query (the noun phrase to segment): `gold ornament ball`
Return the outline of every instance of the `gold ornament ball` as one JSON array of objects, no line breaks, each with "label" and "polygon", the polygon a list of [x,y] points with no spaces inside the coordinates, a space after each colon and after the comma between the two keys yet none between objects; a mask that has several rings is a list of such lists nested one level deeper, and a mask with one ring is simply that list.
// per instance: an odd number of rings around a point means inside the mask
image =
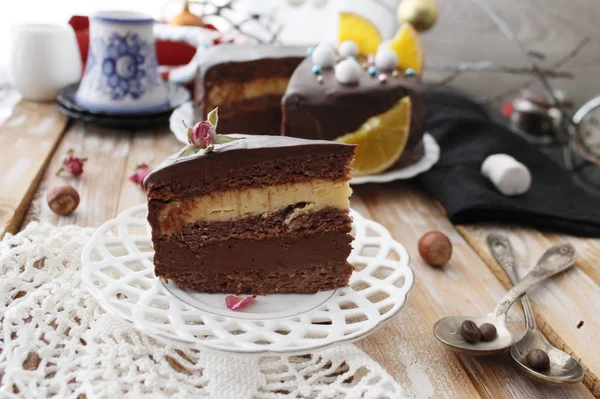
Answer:
[{"label": "gold ornament ball", "polygon": [[397,19],[400,24],[407,22],[411,24],[417,31],[422,32],[429,30],[436,22],[438,12],[437,10],[437,6],[434,0],[403,0],[398,7],[397,12]]},{"label": "gold ornament ball", "polygon": [[167,22],[171,25],[180,26],[187,26],[206,27],[201,17],[196,15],[189,10],[189,1],[185,0],[183,4],[183,10],[169,21]]}]

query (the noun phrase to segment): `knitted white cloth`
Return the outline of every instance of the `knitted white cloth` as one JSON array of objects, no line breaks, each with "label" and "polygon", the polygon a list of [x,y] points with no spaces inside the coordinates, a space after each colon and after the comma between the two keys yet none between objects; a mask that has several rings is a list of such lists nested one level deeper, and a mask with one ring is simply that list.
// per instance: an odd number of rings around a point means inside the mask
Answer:
[{"label": "knitted white cloth", "polygon": [[236,356],[165,345],[137,331],[132,325],[105,312],[81,283],[80,257],[83,246],[91,237],[93,230],[72,226],[58,228],[32,222],[25,230],[15,236],[7,235],[0,245],[0,337],[0,398],[37,398],[54,396],[61,398],[192,398],[244,399],[249,398],[401,398],[406,396],[402,389],[381,366],[353,345],[342,345],[308,356],[276,357]]}]

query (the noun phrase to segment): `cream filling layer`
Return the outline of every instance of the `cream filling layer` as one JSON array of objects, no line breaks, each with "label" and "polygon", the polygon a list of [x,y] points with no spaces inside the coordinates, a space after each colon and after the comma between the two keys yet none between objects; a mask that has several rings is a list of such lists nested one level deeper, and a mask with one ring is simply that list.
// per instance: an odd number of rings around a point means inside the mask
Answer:
[{"label": "cream filling layer", "polygon": [[288,77],[270,77],[266,78],[259,78],[246,82],[230,82],[214,86],[208,93],[207,100],[209,108],[218,105],[224,105],[230,102],[245,100],[273,94],[279,95],[283,95],[288,85],[289,81]]},{"label": "cream filling layer", "polygon": [[267,187],[232,190],[221,192],[216,192],[203,196],[184,199],[180,201],[173,201],[165,205],[158,216],[161,234],[171,234],[181,229],[183,225],[202,221],[209,222],[223,221],[240,218],[255,214],[263,214],[279,210],[300,203],[305,203],[310,211],[317,211],[324,208],[333,207],[344,209],[349,209],[349,198],[352,192],[348,182],[337,182],[319,179],[304,183],[297,183],[277,185]]}]

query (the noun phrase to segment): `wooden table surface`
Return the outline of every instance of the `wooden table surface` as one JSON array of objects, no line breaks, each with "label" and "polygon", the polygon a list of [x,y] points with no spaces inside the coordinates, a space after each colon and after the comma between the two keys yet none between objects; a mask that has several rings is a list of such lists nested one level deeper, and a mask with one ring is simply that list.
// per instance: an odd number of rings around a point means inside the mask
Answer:
[{"label": "wooden table surface", "polygon": [[[600,271],[597,266],[600,255],[600,240],[580,239],[563,235],[545,234],[526,228],[494,225],[456,226],[451,224],[438,204],[407,182],[382,185],[356,186],[352,199],[352,207],[382,224],[406,247],[411,255],[411,265],[416,275],[416,283],[405,307],[392,321],[356,344],[383,365],[406,389],[417,397],[552,398],[586,398],[600,395],[600,300]],[[35,104],[22,101],[15,106],[10,117],[0,128],[0,232],[18,232],[28,222],[37,221],[59,225],[97,226],[131,206],[144,202],[146,197],[139,186],[127,180],[134,166],[143,161],[154,165],[181,147],[166,125],[144,130],[114,131],[67,120],[54,104]],[[530,291],[539,326],[553,344],[569,352],[586,366],[585,382],[567,387],[556,387],[533,382],[518,371],[506,353],[490,357],[458,356],[441,347],[432,336],[432,326],[437,319],[448,315],[487,313],[510,287],[508,280],[486,250],[485,237],[491,231],[509,235],[524,270],[529,268],[552,243],[569,242],[575,246],[579,255],[576,267]],[[426,231],[440,230],[449,236],[454,246],[453,259],[442,269],[432,268],[423,262],[417,253],[417,241]],[[67,217],[60,217],[51,212],[46,203],[45,194],[48,188],[60,180],[67,181],[80,192],[81,204],[75,213]],[[89,159],[85,166],[85,172],[80,178],[55,176],[63,155],[70,148]],[[509,315],[515,323],[522,320],[520,308],[516,305]]]}]

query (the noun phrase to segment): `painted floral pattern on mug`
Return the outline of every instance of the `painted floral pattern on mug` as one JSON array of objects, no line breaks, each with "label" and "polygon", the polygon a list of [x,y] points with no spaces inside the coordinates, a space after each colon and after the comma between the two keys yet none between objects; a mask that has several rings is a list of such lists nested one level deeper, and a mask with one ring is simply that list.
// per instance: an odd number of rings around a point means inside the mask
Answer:
[{"label": "painted floral pattern on mug", "polygon": [[129,32],[123,35],[112,33],[108,40],[102,37],[96,38],[98,48],[106,49],[100,60],[97,54],[90,52],[88,59],[87,69],[98,68],[101,78],[96,80],[95,90],[109,96],[113,100],[120,100],[129,97],[136,100],[142,97],[146,90],[152,89],[160,84],[158,76],[145,72],[157,68],[157,61],[155,57],[155,53],[148,42],[140,38],[138,34]]}]

